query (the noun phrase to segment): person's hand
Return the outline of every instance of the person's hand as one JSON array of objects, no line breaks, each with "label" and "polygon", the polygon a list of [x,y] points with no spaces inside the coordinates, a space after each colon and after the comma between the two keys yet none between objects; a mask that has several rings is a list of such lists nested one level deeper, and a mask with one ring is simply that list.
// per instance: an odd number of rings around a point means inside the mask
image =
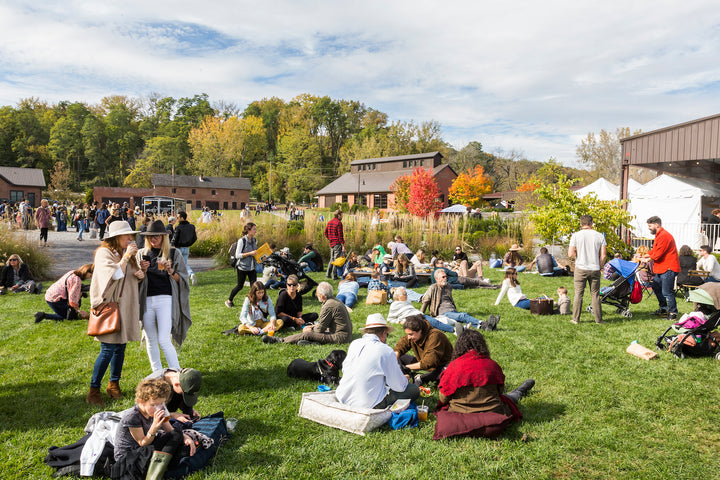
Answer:
[{"label": "person's hand", "polygon": [[252,332],[252,333],[257,334],[261,331],[260,330],[258,327],[252,326],[254,327],[250,327],[250,328]]},{"label": "person's hand", "polygon": [[89,312],[80,310],[76,311],[81,319],[85,319],[89,318]]},{"label": "person's hand", "polygon": [[193,409],[193,417],[195,418],[199,418],[200,416],[200,415],[198,411]]},{"label": "person's hand", "polygon": [[303,317],[298,317],[293,320],[300,325],[305,325],[305,321],[301,318]]},{"label": "person's hand", "polygon": [[161,427],[165,419],[165,412],[164,408],[160,407],[161,408],[157,408],[153,414],[153,421],[149,431],[152,431],[154,426],[156,427],[154,431],[157,432]]},{"label": "person's hand", "polygon": [[139,279],[141,280],[145,278],[145,272],[142,270],[138,270],[134,272],[134,276]]},{"label": "person's hand", "polygon": [[308,332],[312,331],[313,327],[311,326],[306,326],[304,327],[303,328],[303,332]]},{"label": "person's hand", "polygon": [[181,413],[174,412],[170,414],[172,418],[181,422],[191,422],[192,420],[190,417],[185,414]]},{"label": "person's hand", "polygon": [[147,271],[150,265],[150,262],[147,260],[141,260],[139,263],[140,267],[143,271]]},{"label": "person's hand", "polygon": [[138,249],[136,242],[133,241],[128,244],[125,254],[135,255],[137,253]]},{"label": "person's hand", "polygon": [[184,444],[188,446],[189,448],[189,452],[190,456],[193,456],[196,452],[196,447],[195,443],[188,435],[184,434],[183,433],[184,440]]},{"label": "person's hand", "polygon": [[257,250],[253,250],[255,251],[247,252],[247,254],[248,252],[250,256],[255,256],[257,254]]}]

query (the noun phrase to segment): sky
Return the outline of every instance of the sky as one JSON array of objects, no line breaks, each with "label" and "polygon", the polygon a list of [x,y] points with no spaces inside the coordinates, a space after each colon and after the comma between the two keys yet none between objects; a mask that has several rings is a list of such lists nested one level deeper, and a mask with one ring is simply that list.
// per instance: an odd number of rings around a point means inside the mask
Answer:
[{"label": "sky", "polygon": [[177,98],[207,93],[212,102],[225,101],[243,108],[252,101],[275,96],[288,101],[302,93],[355,101],[388,114],[390,121],[440,122],[444,139],[459,150],[473,140],[481,143],[485,152],[516,152],[538,162],[553,158],[568,166],[577,166],[575,150],[587,133],[626,127],[648,131],[720,113],[720,10],[715,2],[705,0],[667,1],[524,1],[506,2],[472,1],[373,1],[233,1],[88,0],[42,1],[0,0],[0,105],[16,106],[20,99],[33,97],[53,103],[65,100],[92,104],[111,94],[142,98],[154,93]]}]

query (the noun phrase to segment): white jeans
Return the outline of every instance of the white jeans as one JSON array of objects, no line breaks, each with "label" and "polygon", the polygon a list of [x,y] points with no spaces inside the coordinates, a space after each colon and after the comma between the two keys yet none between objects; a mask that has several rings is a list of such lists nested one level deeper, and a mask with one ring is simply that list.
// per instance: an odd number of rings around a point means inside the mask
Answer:
[{"label": "white jeans", "polygon": [[163,369],[160,354],[160,347],[162,349],[169,368],[180,369],[177,353],[171,341],[172,315],[172,296],[168,295],[159,295],[147,297],[146,306],[146,310],[143,317],[143,327],[147,342],[147,351],[153,372]]}]

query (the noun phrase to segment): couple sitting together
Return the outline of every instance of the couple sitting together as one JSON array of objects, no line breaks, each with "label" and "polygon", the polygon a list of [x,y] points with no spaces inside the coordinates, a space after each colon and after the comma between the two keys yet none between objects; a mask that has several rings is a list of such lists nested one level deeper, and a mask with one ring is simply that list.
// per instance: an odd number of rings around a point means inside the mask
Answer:
[{"label": "couple sitting together", "polygon": [[[394,350],[385,343],[391,328],[383,316],[377,313],[368,315],[362,337],[351,343],[343,367],[343,374],[335,395],[340,403],[357,407],[383,409],[391,406],[396,400],[403,399],[417,400],[420,386],[410,382],[408,376],[403,373],[400,363],[403,350],[411,346],[417,355],[425,334],[432,331],[422,316],[408,317],[405,324],[406,337],[400,340]],[[499,365],[491,359],[484,337],[478,330],[464,329],[458,338],[455,348],[450,350],[449,341],[439,342],[438,351],[442,351],[442,357],[438,359],[440,363],[450,361],[434,376],[439,377],[440,400],[438,411],[465,414],[478,414],[486,419],[486,425],[500,425],[503,430],[511,421],[523,418],[517,407],[519,400],[534,386],[534,380],[527,380],[518,388],[503,396],[505,380],[504,375]],[[424,368],[422,360],[404,366],[415,368]],[[427,325],[418,332],[410,328],[423,321]],[[491,433],[500,433],[499,426]]]}]

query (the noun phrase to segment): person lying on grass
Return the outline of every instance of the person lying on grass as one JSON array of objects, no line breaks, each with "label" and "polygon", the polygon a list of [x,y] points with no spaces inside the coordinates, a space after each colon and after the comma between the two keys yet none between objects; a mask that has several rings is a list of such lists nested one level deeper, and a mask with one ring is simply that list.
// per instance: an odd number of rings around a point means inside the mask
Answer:
[{"label": "person lying on grass", "polygon": [[466,312],[461,312],[457,311],[452,294],[452,289],[448,282],[448,275],[444,268],[438,268],[433,273],[434,282],[428,289],[422,297],[422,313],[428,312],[430,316],[436,317],[440,315],[443,315],[457,322],[467,323],[477,328],[481,328],[489,331],[495,329],[500,317],[493,317],[486,322],[481,321]]},{"label": "person lying on grass", "polygon": [[406,287],[396,287],[393,291],[393,301],[390,307],[387,319],[388,323],[397,323],[404,325],[405,319],[413,315],[422,315],[432,327],[447,332],[454,332],[453,326],[439,321],[429,315],[425,315],[418,309],[414,307],[408,299]]},{"label": "person lying on grass", "polygon": [[171,426],[169,420],[170,416],[166,408],[165,403],[172,389],[169,383],[161,378],[142,380],[136,389],[136,404],[121,420],[115,437],[114,452],[115,463],[111,471],[111,478],[161,479],[172,464],[176,464],[182,457],[195,454],[195,444],[189,436]]},{"label": "person lying on grass", "polygon": [[[432,328],[423,315],[413,315],[406,318],[403,326],[405,334],[397,343],[394,350],[404,374],[409,375],[416,371],[413,381],[418,386],[436,381],[451,359],[453,347],[444,333],[439,330]],[[406,353],[412,349],[414,356]],[[427,371],[421,375],[418,371]]]}]

